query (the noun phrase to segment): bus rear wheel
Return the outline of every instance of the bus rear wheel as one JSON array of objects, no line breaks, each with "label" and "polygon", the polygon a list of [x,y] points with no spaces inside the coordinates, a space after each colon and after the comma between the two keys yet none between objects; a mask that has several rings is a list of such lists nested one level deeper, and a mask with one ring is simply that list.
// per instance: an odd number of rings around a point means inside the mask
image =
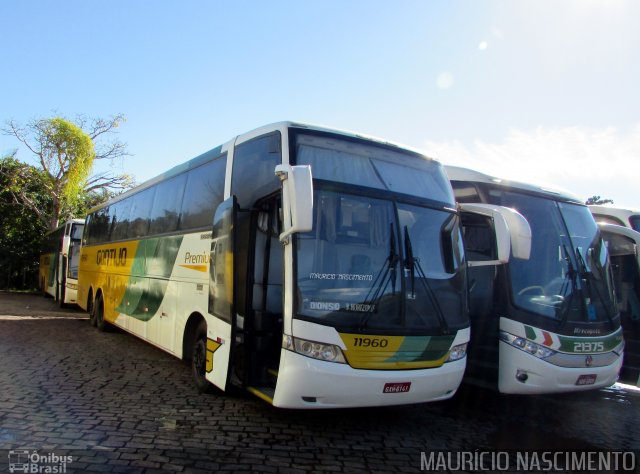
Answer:
[{"label": "bus rear wheel", "polygon": [[104,332],[108,331],[109,325],[104,319],[104,306],[102,296],[99,294],[94,303],[93,307],[93,311],[95,319],[95,324],[99,331]]},{"label": "bus rear wheel", "polygon": [[89,318],[89,322],[91,326],[96,327],[97,323],[95,311],[95,302],[93,302],[90,296],[89,301],[88,308]]},{"label": "bus rear wheel", "polygon": [[208,393],[212,391],[212,385],[206,378],[206,360],[207,330],[206,322],[203,320],[199,323],[195,332],[192,345],[191,360],[191,369],[195,385],[200,393]]}]

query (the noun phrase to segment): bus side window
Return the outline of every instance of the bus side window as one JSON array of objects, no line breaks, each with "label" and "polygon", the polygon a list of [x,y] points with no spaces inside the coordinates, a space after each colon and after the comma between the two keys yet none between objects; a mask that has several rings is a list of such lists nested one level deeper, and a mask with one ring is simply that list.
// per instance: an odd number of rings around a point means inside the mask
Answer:
[{"label": "bus side window", "polygon": [[85,244],[97,244],[105,241],[109,239],[109,207],[105,207],[92,214],[87,218],[87,224],[85,234]]},{"label": "bus side window", "polygon": [[112,216],[111,229],[111,240],[122,240],[128,238],[129,218],[131,207],[131,199],[127,198],[114,204],[113,209],[115,211]]},{"label": "bus side window", "polygon": [[278,190],[280,186],[280,182],[274,172],[276,165],[282,163],[280,142],[281,134],[278,132],[262,136],[236,146],[234,151],[231,193],[237,196],[239,206],[246,209],[251,207],[258,199]]},{"label": "bus side window", "polygon": [[132,196],[132,204],[131,208],[129,230],[128,234],[129,238],[136,238],[148,236],[149,222],[149,216],[153,202],[156,188],[152,187]]},{"label": "bus side window", "polygon": [[167,233],[176,231],[178,227],[179,214],[184,192],[186,180],[186,174],[182,174],[158,184],[150,216],[149,234],[153,235]]},{"label": "bus side window", "polygon": [[211,162],[191,170],[188,174],[186,188],[188,190],[183,199],[179,228],[183,230],[210,227],[215,210],[223,200],[226,163],[226,154]]}]

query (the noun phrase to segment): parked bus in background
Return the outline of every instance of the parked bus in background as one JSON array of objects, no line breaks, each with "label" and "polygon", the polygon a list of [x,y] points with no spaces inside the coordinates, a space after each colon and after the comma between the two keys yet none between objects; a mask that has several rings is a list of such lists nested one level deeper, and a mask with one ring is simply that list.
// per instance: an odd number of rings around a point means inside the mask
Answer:
[{"label": "parked bus in background", "polygon": [[131,190],[90,211],[84,235],[80,271],[80,305],[91,313],[90,321],[101,329],[114,324],[185,360],[189,360],[198,389],[241,387],[278,407],[311,408],[393,405],[445,399],[454,395],[463,376],[469,332],[465,259],[453,194],[441,164],[414,152],[385,142],[349,133],[285,122],[248,132]]},{"label": "parked bus in background", "polygon": [[589,207],[597,223],[603,223],[624,226],[640,232],[640,210],[635,210],[622,208],[609,205],[590,205]]},{"label": "parked bus in background", "polygon": [[620,376],[620,381],[640,386],[640,233],[628,227],[613,224],[601,223],[599,225],[610,256],[617,302],[621,317],[621,321],[625,342],[624,360]]},{"label": "parked bus in background", "polygon": [[81,240],[85,221],[81,219],[73,219],[67,221],[56,229],[47,233],[44,238],[40,256],[39,279],[40,288],[44,295],[52,296],[55,300],[62,307],[68,304],[75,304],[77,300],[78,274]]},{"label": "parked bus in background", "polygon": [[[579,199],[565,193],[522,183],[503,180],[464,168],[445,167],[459,203],[483,203],[511,207],[525,217],[531,228],[531,251],[528,259],[512,258],[507,265],[500,267],[472,267],[469,272],[472,339],[469,349],[468,374],[471,379],[490,380],[502,393],[531,394],[573,391],[606,387],[615,383],[622,363],[623,339],[619,312],[615,303],[609,257],[597,226],[589,210]],[[486,241],[473,238],[475,232],[473,220],[462,221],[467,258],[479,258],[488,253]]]}]

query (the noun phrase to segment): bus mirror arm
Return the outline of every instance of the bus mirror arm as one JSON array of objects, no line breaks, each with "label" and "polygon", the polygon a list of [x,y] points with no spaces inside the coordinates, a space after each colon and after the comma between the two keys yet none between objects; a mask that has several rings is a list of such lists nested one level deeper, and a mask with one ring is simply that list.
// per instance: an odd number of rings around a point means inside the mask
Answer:
[{"label": "bus mirror arm", "polygon": [[280,179],[282,183],[283,194],[282,198],[283,204],[283,231],[279,237],[280,241],[286,245],[289,241],[290,235],[300,232],[308,232],[312,230],[313,225],[313,192],[311,166],[307,165],[301,165],[293,166],[280,164],[276,166],[275,173]]}]

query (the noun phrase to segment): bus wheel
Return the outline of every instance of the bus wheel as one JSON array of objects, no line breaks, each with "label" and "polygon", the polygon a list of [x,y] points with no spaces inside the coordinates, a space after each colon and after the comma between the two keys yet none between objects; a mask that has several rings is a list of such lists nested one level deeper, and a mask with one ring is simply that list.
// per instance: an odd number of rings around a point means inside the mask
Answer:
[{"label": "bus wheel", "polygon": [[191,363],[192,373],[195,385],[200,393],[209,393],[212,389],[212,385],[206,378],[206,354],[207,332],[206,323],[203,319],[199,324],[196,330],[192,346]]},{"label": "bus wheel", "polygon": [[60,308],[66,308],[67,306],[67,304],[63,301],[65,301],[66,293],[66,282],[64,286],[61,286],[60,293],[60,297],[58,302]]},{"label": "bus wheel", "polygon": [[89,312],[88,310],[89,316],[89,322],[91,326],[96,327],[97,325],[97,320],[95,310],[95,302],[91,302],[91,298],[90,296],[88,306]]},{"label": "bus wheel", "polygon": [[95,316],[95,322],[97,327],[99,331],[104,332],[108,331],[108,323],[104,319],[104,306],[102,296],[98,295],[95,301],[93,306],[94,310],[93,311]]}]

